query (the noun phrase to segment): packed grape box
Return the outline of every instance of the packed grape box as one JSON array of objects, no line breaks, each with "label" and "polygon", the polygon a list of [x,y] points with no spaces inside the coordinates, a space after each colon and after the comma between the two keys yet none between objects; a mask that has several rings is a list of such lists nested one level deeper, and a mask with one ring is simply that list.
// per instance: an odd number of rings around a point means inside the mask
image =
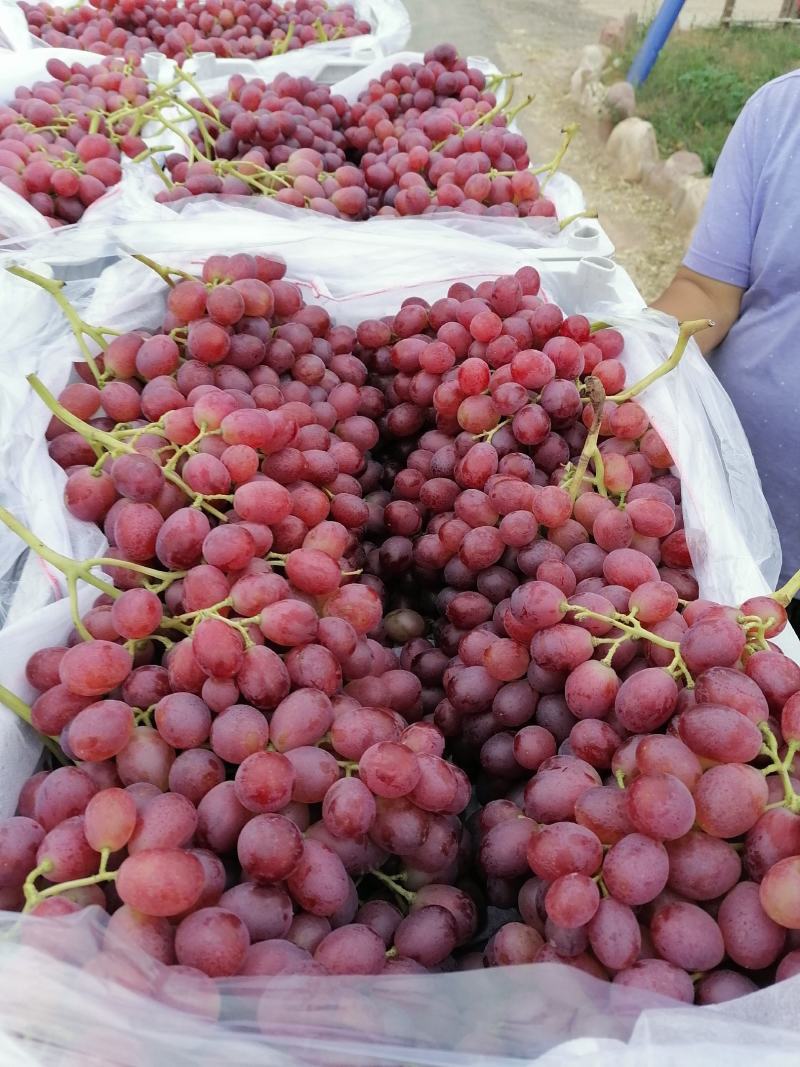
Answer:
[{"label": "packed grape box", "polygon": [[43,78],[16,88],[0,109],[0,182],[33,208],[51,228],[76,223],[119,182],[143,189],[158,203],[173,204],[194,196],[250,197],[355,222],[372,218],[463,214],[488,218],[547,221],[559,231],[584,212],[560,213],[546,188],[559,167],[576,130],[566,127],[561,148],[550,162],[534,165],[527,139],[516,129],[515,117],[532,99],[514,100],[515,75],[486,74],[443,44],[413,62],[377,61],[380,73],[350,100],[314,78],[281,73],[270,81],[235,73],[224,79],[224,90],[206,93],[203,79],[175,66],[163,77],[148,76],[138,57],[91,59],[73,51],[44,59]]},{"label": "packed grape box", "polygon": [[[532,250],[513,271],[443,283],[434,298],[400,297],[390,313],[347,321],[293,279],[291,256],[269,248],[190,256],[190,264],[118,249],[158,286],[149,314],[121,330],[72,306],[64,283],[16,241],[0,246],[3,267],[68,321],[78,358],[63,389],[28,374],[29,403],[50,414],[43,439],[63,485],[62,507],[108,546],[86,560],[60,552],[27,527],[25,507],[0,507],[2,526],[62,587],[71,622],[56,633],[39,632],[24,671],[33,699],[0,685],[0,703],[40,739],[43,757],[0,824],[0,900],[11,941],[68,962],[78,973],[173,1009],[186,1024],[230,1024],[233,978],[267,998],[359,977],[410,984],[416,977],[555,964],[654,1004],[722,1005],[800,974],[800,667],[783,643],[800,574],[775,592],[711,600],[697,578],[682,497],[687,480],[651,416],[647,396],[680,372],[706,319],[676,326],[673,350],[638,381],[627,369],[625,319],[561,309],[541,283],[545,268]],[[0,181],[70,241],[84,213],[136,166],[159,172],[164,204],[207,197],[263,198],[348,221],[445,212],[520,218],[557,215],[546,188],[574,131],[550,165],[534,168],[506,86],[440,44],[415,64],[390,64],[351,103],[311,78],[280,73],[272,82],[232,74],[224,91],[208,92],[178,64],[196,51],[259,58],[370,30],[349,5],[124,2],[64,9],[22,4],[31,31],[44,42],[101,53],[84,61],[47,60],[48,80],[21,86],[0,112]],[[140,56],[152,47],[179,61],[168,84],[145,76]],[[303,1063],[434,1063],[338,1051]],[[149,1064],[134,1034],[102,1063]],[[269,1041],[274,1021],[256,1012],[250,1028]]]},{"label": "packed grape box", "polygon": [[191,3],[166,0],[162,3],[137,3],[130,0],[113,3],[100,1],[60,8],[45,2],[20,4],[33,37],[52,47],[78,48],[108,56],[130,57],[155,50],[181,63],[197,52],[209,52],[221,58],[250,57],[261,59],[320,43],[369,34],[372,28],[367,20],[358,17],[352,4],[329,5],[322,0],[289,0],[285,3],[249,3],[245,0],[209,0]]}]

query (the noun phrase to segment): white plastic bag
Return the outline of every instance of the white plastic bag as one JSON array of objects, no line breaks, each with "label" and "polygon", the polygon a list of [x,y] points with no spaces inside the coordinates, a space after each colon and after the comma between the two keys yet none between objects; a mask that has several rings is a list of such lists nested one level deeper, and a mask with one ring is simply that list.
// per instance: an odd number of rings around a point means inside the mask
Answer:
[{"label": "white plastic bag", "polygon": [[377,61],[382,57],[403,48],[407,43],[411,34],[411,23],[409,15],[401,0],[352,0],[358,17],[367,20],[373,28],[370,34],[324,42],[263,59],[235,58],[216,58],[207,53],[199,53],[188,60],[185,69],[202,77],[213,72],[213,76],[227,78],[236,73],[271,81],[281,72],[297,76],[307,76],[328,84]]},{"label": "white plastic bag", "polygon": [[26,19],[22,10],[14,0],[0,0],[0,48],[16,51],[24,51],[35,46],[36,40],[29,32]]},{"label": "white plastic bag", "polygon": [[[588,255],[612,256],[615,247],[596,219],[576,219],[562,230],[557,219],[473,216],[454,210],[441,210],[429,219],[439,226],[520,248],[546,250],[551,256],[573,259]],[[169,219],[185,208],[186,201],[161,206],[154,198],[164,187],[147,162],[135,163],[123,158],[123,179],[88,208],[78,225],[93,221],[110,227],[126,216]],[[355,73],[349,73],[355,64],[347,56],[327,57],[314,49],[304,49],[289,54],[298,58],[291,73],[334,82],[331,89],[354,102],[367,83],[396,62],[419,62],[422,53],[401,52],[373,60]],[[69,62],[91,63],[95,54],[68,49],[39,48],[6,54],[0,68],[0,102],[11,98],[16,87],[47,78],[46,63],[53,57]],[[258,61],[243,59],[220,60],[200,53],[185,68],[208,95],[225,90],[231,74],[272,79],[286,67],[263,71],[258,64],[276,62],[287,57]],[[23,198],[0,185],[0,241],[47,230],[48,222]],[[557,170],[546,189],[555,202],[560,220],[585,211],[586,203],[579,186],[567,175]],[[266,197],[227,197],[225,201],[278,217],[301,220],[309,211],[277,203]],[[155,52],[144,57],[143,69],[151,79],[164,85],[173,79],[176,64]],[[167,146],[181,152],[186,148],[178,135],[153,123],[142,132],[149,147]],[[418,220],[411,218],[390,218],[377,216],[360,225],[388,227],[389,234]],[[499,71],[488,59],[476,58],[469,61],[489,75]],[[178,125],[188,129],[190,125],[184,114],[177,111],[169,117]],[[176,88],[176,95],[189,97],[195,94],[189,85]],[[346,220],[326,219],[331,225],[351,228],[354,224]],[[0,0],[0,25],[7,4]]]},{"label": "white plastic bag", "polygon": [[[51,392],[58,393],[68,381],[72,363],[79,358],[78,350],[60,309],[44,290],[4,271],[0,277],[0,319],[4,324],[3,353],[0,359],[0,468],[4,473],[0,485],[0,503],[50,547],[74,559],[92,555],[106,543],[99,529],[71,517],[63,507],[64,472],[49,457],[44,434],[51,417],[47,409],[33,394],[25,375],[35,372]],[[29,611],[65,593],[62,576],[38,559],[21,572],[27,549],[3,524],[0,528],[0,625],[11,609],[13,596],[17,592],[17,613],[23,604]],[[50,273],[46,264],[34,260],[27,265],[42,276]],[[81,298],[81,283],[76,283],[65,290],[76,300]]]}]

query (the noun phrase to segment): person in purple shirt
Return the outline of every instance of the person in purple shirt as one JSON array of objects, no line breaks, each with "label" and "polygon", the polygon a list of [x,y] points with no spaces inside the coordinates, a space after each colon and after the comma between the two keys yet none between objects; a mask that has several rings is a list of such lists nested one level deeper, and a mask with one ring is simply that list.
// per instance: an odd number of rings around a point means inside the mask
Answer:
[{"label": "person in purple shirt", "polygon": [[[695,338],[734,403],[749,440],[765,493],[779,532],[783,553],[782,584],[800,567],[800,69],[765,84],[748,100],[732,130],[717,163],[705,208],[686,255],[671,284],[653,306],[681,320],[709,318],[716,324]],[[800,602],[794,600],[794,621],[798,619]]]}]

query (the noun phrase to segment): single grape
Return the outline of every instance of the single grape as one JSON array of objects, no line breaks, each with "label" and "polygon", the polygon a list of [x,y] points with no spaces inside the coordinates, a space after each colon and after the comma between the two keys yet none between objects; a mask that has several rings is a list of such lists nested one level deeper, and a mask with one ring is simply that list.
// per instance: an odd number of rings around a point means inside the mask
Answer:
[{"label": "single grape", "polygon": [[115,885],[117,892],[124,903],[147,915],[169,917],[178,915],[191,907],[199,897],[203,887],[203,869],[198,859],[187,852],[172,848],[161,849],[157,848],[140,852],[125,859],[119,869]]},{"label": "single grape", "polygon": [[181,965],[194,967],[213,978],[231,976],[240,971],[251,941],[245,925],[238,915],[221,907],[207,907],[194,912],[182,920],[176,931],[175,940],[176,957]]},{"label": "single grape", "polygon": [[721,962],[725,954],[725,946],[719,926],[709,914],[697,905],[685,902],[676,902],[660,908],[652,919],[650,929],[654,944],[660,956],[676,966],[692,971],[706,971],[714,968]]}]

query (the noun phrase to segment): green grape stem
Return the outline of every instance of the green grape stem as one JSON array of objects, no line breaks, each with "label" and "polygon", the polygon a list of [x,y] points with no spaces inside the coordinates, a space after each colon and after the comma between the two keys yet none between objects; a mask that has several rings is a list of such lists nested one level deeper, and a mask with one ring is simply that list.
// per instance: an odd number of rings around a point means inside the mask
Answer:
[{"label": "green grape stem", "polygon": [[575,213],[560,220],[559,223],[559,230],[562,231],[572,223],[580,219],[594,219],[598,218],[598,211],[595,209],[587,209],[587,210]]},{"label": "green grape stem", "polygon": [[[145,577],[145,586],[155,593],[161,592],[175,581],[186,576],[186,571],[168,572],[113,557],[95,557],[81,561],[73,560],[47,546],[6,509],[0,506],[0,520],[39,556],[61,573],[66,580],[71,612],[75,627],[84,640],[92,640],[92,636],[81,621],[77,595],[77,583],[81,580],[116,600],[123,593],[112,584],[95,576],[91,571],[98,567],[104,568],[113,567],[132,571]],[[176,628],[182,628],[179,622]]]},{"label": "green grape stem", "polygon": [[794,813],[800,813],[800,796],[794,791],[789,770],[800,747],[800,742],[796,741],[789,742],[785,758],[781,760],[778,749],[777,740],[767,722],[760,722],[759,728],[764,738],[764,744],[762,748],[762,754],[768,756],[772,762],[762,769],[763,774],[779,773],[784,789],[784,799],[773,806],[784,806]]},{"label": "green grape stem", "polygon": [[359,766],[357,762],[345,760],[337,760],[337,764],[344,770],[346,778],[350,778],[353,774],[358,772]]},{"label": "green grape stem", "polygon": [[766,630],[778,620],[772,617],[766,620],[758,616],[746,616],[740,614],[737,620],[744,630],[747,636],[747,644],[753,650],[764,650],[768,648],[766,634]]},{"label": "green grape stem", "polygon": [[568,149],[573,138],[580,128],[578,123],[571,123],[564,127],[561,131],[563,135],[561,145],[550,162],[534,169],[533,173],[538,174],[545,173],[545,178],[540,184],[540,190],[543,192],[549,181],[560,165]]},{"label": "green grape stem", "polygon": [[786,609],[800,591],[800,569],[784,585],[773,593],[771,597]]},{"label": "green grape stem", "polygon": [[[63,574],[68,581],[80,579],[95,587],[101,592],[116,598],[121,595],[121,591],[116,589],[113,585],[91,574],[85,562],[74,561],[50,548],[30,531],[4,507],[0,506],[0,520],[39,556]],[[115,565],[124,565],[123,561],[114,561]]]},{"label": "green grape stem", "polygon": [[220,121],[220,114],[217,108],[210,99],[204,92],[194,77],[183,69],[179,67],[176,72],[177,79],[186,83],[193,89],[199,99],[208,110],[212,118],[217,121]]},{"label": "green grape stem", "polygon": [[535,99],[534,95],[528,94],[518,105],[506,112],[507,123],[510,125],[521,111],[532,104]]},{"label": "green grape stem", "polygon": [[690,338],[695,334],[716,324],[712,320],[702,319],[683,322],[679,324],[678,337],[673,351],[666,361],[639,381],[623,391],[607,398],[613,402],[622,403],[635,397],[660,378],[675,368],[682,358],[685,352]]},{"label": "green grape stem", "polygon": [[[574,471],[570,474],[567,486],[562,483],[562,487],[567,488],[573,502],[576,500],[591,459],[599,457],[598,442],[605,400],[605,390],[600,380],[591,375],[586,381],[587,393],[593,408],[593,421],[577,465]],[[608,495],[602,476],[597,478],[597,483],[602,495]]]},{"label": "green grape stem", "polygon": [[[506,112],[510,106],[514,92],[514,86],[512,82],[509,82],[504,98],[496,102],[495,106],[475,120],[470,126],[465,128],[459,127],[460,132],[462,136],[468,132],[482,127],[492,122],[493,118],[502,113]],[[444,146],[445,140],[433,144],[432,151],[438,151]],[[528,101],[532,101],[532,96]]]},{"label": "green grape stem", "polygon": [[73,889],[81,888],[116,879],[117,871],[108,871],[107,866],[110,855],[110,849],[104,847],[100,852],[100,861],[97,874],[61,883],[56,883],[42,890],[38,890],[35,885],[36,880],[42,875],[50,872],[54,866],[51,860],[45,860],[30,872],[23,886],[23,891],[25,898],[24,913],[28,912],[41,902]]},{"label": "green grape stem", "polygon": [[602,872],[600,872],[593,876],[593,880],[597,885],[602,898],[606,898],[610,895],[602,876]]},{"label": "green grape stem", "polygon": [[491,92],[495,92],[501,86],[504,81],[521,78],[523,72],[500,72],[486,77],[486,89]]},{"label": "green grape stem", "polygon": [[107,346],[104,334],[111,334],[115,331],[99,329],[88,324],[80,317],[62,291],[65,284],[63,281],[44,277],[19,266],[7,268],[8,272],[40,287],[51,295],[66,317],[78,344],[84,359],[98,384],[104,380],[94,355],[90,350],[86,341],[87,336],[104,352]]},{"label": "green grape stem", "polygon": [[174,286],[173,276],[186,280],[197,281],[197,277],[191,274],[176,268],[164,267],[149,257],[143,254],[135,254],[131,257],[138,261],[152,270],[170,287]]},{"label": "green grape stem", "polygon": [[26,703],[4,686],[0,685],[0,703],[12,712],[38,734],[47,750],[64,766],[71,763],[55,740],[51,737],[35,730],[31,718],[31,709]]},{"label": "green grape stem", "polygon": [[473,435],[473,440],[478,441],[482,441],[484,440],[491,443],[496,433],[504,427],[512,422],[512,418],[507,418],[500,421],[496,426],[489,430],[482,433]]},{"label": "green grape stem", "polygon": [[416,894],[399,884],[398,880],[386,874],[378,869],[371,869],[369,873],[385,885],[402,900],[410,904],[414,901]]},{"label": "green grape stem", "polygon": [[571,605],[564,601],[561,606],[564,611],[571,614],[578,621],[591,618],[610,623],[621,632],[621,638],[594,638],[595,644],[610,643],[619,643],[623,640],[633,639],[634,640],[643,639],[673,652],[673,659],[666,669],[673,676],[680,674],[684,677],[687,687],[694,687],[694,681],[680,653],[679,643],[662,637],[644,628],[633,613],[624,614],[617,612],[607,615],[592,610],[580,605]]},{"label": "green grape stem", "polygon": [[295,32],[295,24],[292,20],[289,24],[286,35],[274,44],[272,55],[282,55],[286,52]]},{"label": "green grape stem", "polygon": [[[35,374],[30,374],[26,378],[36,393],[54,415],[77,432],[97,450],[104,449],[113,456],[125,454],[138,455],[134,446],[121,441],[111,433],[99,429],[85,422],[64,408],[46,388]],[[211,505],[204,495],[195,493],[187,483],[173,470],[162,468],[163,476],[181,490],[192,501],[192,505],[199,507],[211,514],[221,522],[227,522],[227,516]],[[230,500],[230,496],[222,496],[222,499]]]}]

